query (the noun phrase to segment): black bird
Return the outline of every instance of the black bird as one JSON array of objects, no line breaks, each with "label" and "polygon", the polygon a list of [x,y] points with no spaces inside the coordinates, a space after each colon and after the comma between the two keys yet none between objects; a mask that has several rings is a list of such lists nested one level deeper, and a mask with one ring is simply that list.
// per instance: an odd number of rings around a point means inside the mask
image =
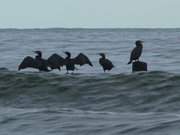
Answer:
[{"label": "black bird", "polygon": [[104,53],[102,53],[98,54],[102,57],[99,59],[99,63],[102,67],[104,71],[105,73],[107,69],[109,72],[114,66],[110,60],[106,58]]},{"label": "black bird", "polygon": [[39,71],[49,71],[48,68],[48,64],[47,60],[43,59],[42,56],[42,52],[40,51],[34,51],[34,53],[38,54],[34,57],[36,58],[33,58],[29,56],[25,57],[21,63],[18,68],[18,70],[21,70],[27,68],[32,68],[39,69]]},{"label": "black bird", "polygon": [[71,53],[69,52],[64,52],[67,56],[65,59],[65,64],[63,64],[67,67],[66,68],[68,74],[68,71],[74,71],[76,69],[75,65],[80,65],[81,66],[85,64],[90,64],[88,65],[93,66],[91,62],[87,56],[82,53],[80,53],[77,57],[73,58],[71,58]]},{"label": "black bird", "polygon": [[70,52],[66,52],[64,53],[68,56],[65,58],[65,63],[67,72],[67,74],[69,70],[74,71],[75,69],[75,65],[74,61],[71,57],[71,53]]},{"label": "black bird", "polygon": [[138,40],[135,42],[136,46],[132,51],[130,56],[130,60],[129,60],[128,64],[130,64],[134,61],[132,60],[139,61],[139,59],[142,53],[143,47],[143,41],[139,40]]}]

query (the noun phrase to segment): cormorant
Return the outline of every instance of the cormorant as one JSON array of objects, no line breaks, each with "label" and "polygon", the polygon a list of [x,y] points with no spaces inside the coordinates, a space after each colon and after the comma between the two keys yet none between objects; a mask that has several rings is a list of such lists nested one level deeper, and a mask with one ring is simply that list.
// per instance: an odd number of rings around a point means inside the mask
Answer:
[{"label": "cormorant", "polygon": [[19,70],[27,68],[32,68],[39,69],[39,71],[49,71],[48,69],[48,65],[47,60],[43,59],[42,56],[42,52],[40,51],[34,51],[34,53],[38,54],[34,57],[36,58],[33,58],[29,56],[25,57],[19,66],[18,69]]},{"label": "cormorant", "polygon": [[69,52],[63,52],[68,56],[65,58],[65,62],[67,73],[69,72],[67,71],[74,71],[76,69],[75,66],[76,65],[80,65],[81,66],[85,64],[90,64],[88,65],[93,66],[91,62],[87,56],[82,53],[80,53],[77,57],[73,58],[71,58],[71,53]]},{"label": "cormorant", "polygon": [[139,61],[139,59],[142,53],[143,47],[143,43],[142,45],[143,41],[139,40],[138,40],[135,42],[136,46],[132,51],[130,56],[130,60],[129,60],[128,64],[131,64],[133,60],[138,61]]},{"label": "cormorant", "polygon": [[68,56],[65,58],[65,63],[67,72],[67,74],[69,70],[74,71],[75,70],[75,66],[74,61],[75,60],[71,59],[71,53],[70,52],[66,52],[64,53]]},{"label": "cormorant", "polygon": [[110,60],[106,58],[104,53],[102,53],[98,54],[102,57],[99,59],[99,63],[102,67],[104,71],[105,73],[107,69],[109,72],[114,66]]}]

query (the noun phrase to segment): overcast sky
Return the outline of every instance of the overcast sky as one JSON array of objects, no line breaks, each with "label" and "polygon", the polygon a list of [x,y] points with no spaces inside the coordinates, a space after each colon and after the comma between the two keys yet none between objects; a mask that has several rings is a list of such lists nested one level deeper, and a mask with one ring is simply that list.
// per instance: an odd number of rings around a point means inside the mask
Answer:
[{"label": "overcast sky", "polygon": [[99,27],[101,28],[108,27],[112,28],[117,27],[119,28],[124,27],[180,27],[180,0],[0,0],[0,28],[35,28],[58,27],[65,27],[69,28],[74,27],[82,27],[95,28]]}]

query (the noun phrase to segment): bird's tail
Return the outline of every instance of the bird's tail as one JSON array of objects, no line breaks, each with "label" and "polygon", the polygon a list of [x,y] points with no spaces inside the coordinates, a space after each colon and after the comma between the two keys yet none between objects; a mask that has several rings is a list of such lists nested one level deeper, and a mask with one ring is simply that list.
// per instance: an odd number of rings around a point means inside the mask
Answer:
[{"label": "bird's tail", "polygon": [[129,64],[133,63],[132,62],[131,59],[128,63]]}]

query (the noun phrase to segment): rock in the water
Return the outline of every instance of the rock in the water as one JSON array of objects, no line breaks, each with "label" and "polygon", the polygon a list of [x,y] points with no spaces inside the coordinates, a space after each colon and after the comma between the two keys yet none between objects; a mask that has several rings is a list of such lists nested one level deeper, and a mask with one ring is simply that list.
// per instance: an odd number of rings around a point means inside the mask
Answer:
[{"label": "rock in the water", "polygon": [[135,62],[133,62],[132,67],[132,72],[145,71],[149,70],[147,68],[147,63],[139,61]]}]

